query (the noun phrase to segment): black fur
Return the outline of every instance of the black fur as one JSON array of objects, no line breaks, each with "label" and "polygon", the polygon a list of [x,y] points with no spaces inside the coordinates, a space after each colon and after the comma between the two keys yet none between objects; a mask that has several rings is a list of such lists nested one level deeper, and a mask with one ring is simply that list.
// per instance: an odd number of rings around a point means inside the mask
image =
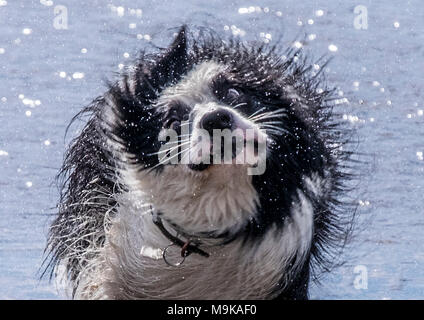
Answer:
[{"label": "black fur", "polygon": [[[89,119],[81,134],[74,139],[66,154],[59,177],[63,179],[58,215],[50,228],[46,262],[48,271],[54,272],[54,267],[65,259],[69,278],[77,283],[79,271],[98,253],[88,250],[93,242],[101,246],[105,239],[105,215],[114,215],[116,203],[111,194],[119,192],[123,187],[116,184],[115,171],[121,160],[115,156],[116,152],[125,152],[128,156],[125,161],[160,170],[157,156],[151,156],[161,148],[157,136],[166,116],[151,106],[169,84],[175,83],[193,67],[203,61],[215,60],[231,67],[230,76],[224,79],[242,92],[247,104],[242,110],[247,116],[263,107],[268,111],[284,108],[288,116],[283,119],[287,134],[273,135],[274,143],[269,146],[271,156],[267,158],[267,169],[264,175],[254,176],[253,183],[260,196],[260,205],[256,218],[249,221],[242,235],[253,250],[255,245],[271,225],[283,226],[286,220],[290,218],[290,208],[297,199],[297,190],[301,189],[312,203],[315,209],[313,242],[305,264],[300,268],[282,271],[282,278],[290,274],[289,285],[282,291],[277,283],[275,289],[281,299],[307,299],[309,278],[315,279],[320,272],[329,270],[346,241],[351,230],[354,213],[354,208],[341,200],[346,190],[346,183],[350,178],[350,156],[348,140],[349,134],[332,110],[333,90],[325,88],[325,80],[319,72],[313,76],[310,64],[300,51],[290,50],[283,52],[287,58],[283,60],[277,46],[259,45],[248,45],[234,39],[222,39],[213,33],[189,38],[186,29],[182,28],[172,45],[156,54],[142,54],[137,62],[135,71],[125,73],[119,82],[109,85],[109,90],[81,112],[79,116],[88,115]],[[332,188],[323,196],[318,198],[307,189],[303,177],[316,173],[331,180]],[[221,87],[227,85],[218,78],[214,85],[219,97]],[[118,149],[113,150],[105,143],[108,139],[117,142]],[[302,101],[286,93],[290,86]],[[114,116],[108,118],[110,111]]]}]

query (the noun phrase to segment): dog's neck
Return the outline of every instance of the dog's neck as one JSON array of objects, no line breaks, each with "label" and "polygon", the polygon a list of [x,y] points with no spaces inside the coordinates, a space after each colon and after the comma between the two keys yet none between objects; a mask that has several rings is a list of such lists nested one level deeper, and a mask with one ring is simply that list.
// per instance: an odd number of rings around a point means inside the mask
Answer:
[{"label": "dog's neck", "polygon": [[161,172],[138,171],[127,171],[123,173],[126,182],[130,181],[130,189],[143,194],[144,202],[151,203],[154,209],[161,214],[161,218],[189,235],[211,235],[215,236],[228,234],[232,234],[243,228],[246,224],[257,212],[258,200],[258,195],[252,184],[252,177],[248,175],[246,167],[240,166],[213,166],[205,172],[196,173],[183,166],[165,166]]},{"label": "dog's neck", "polygon": [[224,232],[216,230],[210,231],[198,232],[195,234],[190,234],[185,231],[183,227],[174,224],[166,220],[167,227],[165,227],[161,217],[162,216],[161,212],[156,212],[152,207],[151,209],[153,222],[165,237],[169,240],[171,244],[161,250],[163,250],[163,258],[168,265],[175,266],[179,266],[180,263],[176,265],[168,262],[167,257],[166,259],[167,249],[171,246],[177,246],[181,248],[181,253],[182,261],[192,253],[198,254],[207,258],[210,256],[208,252],[204,251],[201,247],[206,246],[206,250],[213,247],[226,245],[238,238],[243,236],[246,230],[246,226],[250,223],[246,220],[244,224],[237,224],[237,227],[233,226],[229,226]]}]

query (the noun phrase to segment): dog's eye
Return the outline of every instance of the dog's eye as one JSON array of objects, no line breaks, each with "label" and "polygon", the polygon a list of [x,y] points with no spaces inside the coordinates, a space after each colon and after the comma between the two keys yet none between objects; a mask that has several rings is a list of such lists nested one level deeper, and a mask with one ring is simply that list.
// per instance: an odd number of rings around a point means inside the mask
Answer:
[{"label": "dog's eye", "polygon": [[232,88],[228,89],[228,90],[226,94],[226,98],[231,101],[232,100],[233,100],[237,99],[240,95],[240,93],[236,90],[237,89]]},{"label": "dog's eye", "polygon": [[179,120],[175,119],[174,119],[170,121],[169,124],[169,128],[174,130],[178,130],[180,128],[181,124],[181,122]]}]

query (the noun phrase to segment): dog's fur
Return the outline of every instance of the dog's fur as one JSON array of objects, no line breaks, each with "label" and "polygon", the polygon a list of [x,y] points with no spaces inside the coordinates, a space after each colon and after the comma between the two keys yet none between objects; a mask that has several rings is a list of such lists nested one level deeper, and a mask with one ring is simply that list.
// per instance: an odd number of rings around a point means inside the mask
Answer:
[{"label": "dog's fur", "polygon": [[[345,130],[332,111],[333,91],[326,88],[320,72],[315,73],[299,51],[278,52],[277,48],[264,45],[247,45],[233,39],[225,40],[211,34],[191,38],[183,27],[170,47],[155,54],[144,54],[108,91],[80,113],[89,115],[88,123],[67,151],[61,174],[64,180],[58,215],[50,228],[47,263],[54,274],[63,269],[75,298],[144,299],[307,299],[309,280],[330,267],[339,248],[343,247],[351,225],[352,211],[341,201],[348,176],[347,170],[350,153],[347,149]],[[266,172],[261,175],[247,175],[246,165],[173,165],[159,163],[160,135],[179,112],[190,116],[193,136],[202,115],[218,108],[224,108],[237,120],[267,136]],[[161,255],[169,240],[153,222],[152,215],[160,215],[167,229],[201,238],[200,247],[211,255],[207,258],[193,252],[179,267],[167,265]],[[169,260],[178,259],[179,250],[174,246],[169,249]],[[235,88],[238,95],[226,99],[229,88]]]}]

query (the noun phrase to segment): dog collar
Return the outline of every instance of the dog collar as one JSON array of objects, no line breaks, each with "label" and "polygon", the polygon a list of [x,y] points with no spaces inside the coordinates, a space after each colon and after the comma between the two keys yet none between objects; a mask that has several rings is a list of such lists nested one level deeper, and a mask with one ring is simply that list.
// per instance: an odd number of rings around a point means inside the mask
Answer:
[{"label": "dog collar", "polygon": [[[234,233],[229,231],[220,233],[212,231],[199,233],[201,234],[192,235],[185,233],[176,226],[169,222],[168,222],[176,232],[176,237],[168,231],[164,225],[160,216],[161,212],[156,212],[151,206],[152,218],[153,222],[165,237],[172,242],[162,250],[162,255],[164,260],[168,265],[177,267],[180,266],[191,253],[195,253],[207,258],[211,255],[198,247],[201,245],[200,238],[211,238],[216,239],[220,238],[224,240],[217,244],[221,246],[231,242],[244,232],[244,228],[240,228],[239,232]],[[181,254],[182,260],[178,263],[172,263],[167,259],[168,249],[173,246],[177,246],[181,248]],[[182,235],[187,240],[183,240],[178,236]]]},{"label": "dog collar", "polygon": [[[208,258],[210,255],[206,252],[199,248],[195,241],[189,237],[187,241],[181,240],[178,236],[174,236],[167,230],[163,224],[162,220],[157,214],[153,214],[153,222],[159,229],[165,237],[169,239],[172,243],[166,247],[163,251],[163,258],[168,265],[177,266],[181,265],[184,261],[186,257],[192,253],[196,253],[204,257]],[[179,264],[173,264],[168,261],[166,257],[167,251],[169,247],[174,245],[178,245],[181,249],[181,256],[183,259]]]}]

